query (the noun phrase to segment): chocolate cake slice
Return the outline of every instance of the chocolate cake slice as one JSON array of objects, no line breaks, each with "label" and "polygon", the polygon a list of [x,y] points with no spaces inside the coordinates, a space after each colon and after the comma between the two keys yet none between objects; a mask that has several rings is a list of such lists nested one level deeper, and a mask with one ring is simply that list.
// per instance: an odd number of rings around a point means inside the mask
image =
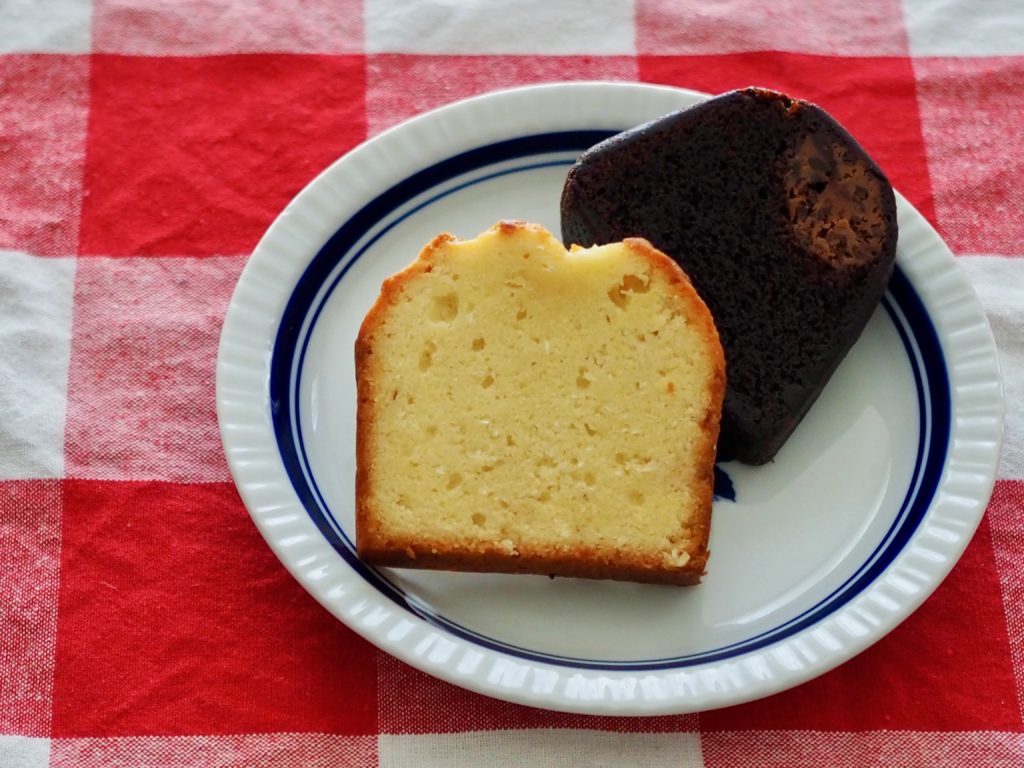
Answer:
[{"label": "chocolate cake slice", "polygon": [[752,88],[731,92],[615,136],[585,152],[569,172],[560,202],[564,243],[588,246],[642,236],[679,262],[710,309],[725,349],[727,382],[718,457],[759,465],[771,460],[805,415],[876,309],[892,271],[898,238],[895,196],[884,174],[854,139],[820,107],[772,91]]}]

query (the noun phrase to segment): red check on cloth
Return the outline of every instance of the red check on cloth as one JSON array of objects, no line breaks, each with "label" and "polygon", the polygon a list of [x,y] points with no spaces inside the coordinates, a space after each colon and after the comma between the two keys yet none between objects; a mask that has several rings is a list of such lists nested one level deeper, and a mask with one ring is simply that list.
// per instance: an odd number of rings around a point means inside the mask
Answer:
[{"label": "red check on cloth", "polygon": [[[226,0],[0,0],[0,766],[7,768],[144,766],[620,766],[1024,766],[1024,183],[1024,6],[1010,2],[864,0],[838,4],[614,0],[608,2],[348,0],[230,2]],[[436,680],[379,651],[323,610],[281,566],[250,520],[231,480],[219,438],[214,402],[214,364],[222,321],[235,283],[258,239],[289,199],[323,168],[367,138],[413,115],[466,96],[515,85],[566,80],[617,80],[668,84],[714,93],[756,83],[819,103],[845,125],[945,239],[976,289],[996,337],[1006,396],[1005,442],[995,490],[981,525],[956,568],[920,609],[872,648],[818,679],[769,698],[726,709],[679,716],[610,718],[552,713],[493,700]]]}]

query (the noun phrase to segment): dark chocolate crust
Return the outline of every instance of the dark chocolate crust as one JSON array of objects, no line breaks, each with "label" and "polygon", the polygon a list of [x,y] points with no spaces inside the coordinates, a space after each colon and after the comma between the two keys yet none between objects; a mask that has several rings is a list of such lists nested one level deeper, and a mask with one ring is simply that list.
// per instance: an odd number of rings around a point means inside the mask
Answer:
[{"label": "dark chocolate crust", "polygon": [[895,196],[886,176],[846,130],[819,107],[763,88],[731,92],[618,135],[585,152],[569,172],[561,201],[563,241],[587,246],[643,236],[679,263],[711,310],[725,350],[728,377],[719,444],[719,458],[761,464],[771,460],[812,405],[878,305],[892,271],[898,241]]}]

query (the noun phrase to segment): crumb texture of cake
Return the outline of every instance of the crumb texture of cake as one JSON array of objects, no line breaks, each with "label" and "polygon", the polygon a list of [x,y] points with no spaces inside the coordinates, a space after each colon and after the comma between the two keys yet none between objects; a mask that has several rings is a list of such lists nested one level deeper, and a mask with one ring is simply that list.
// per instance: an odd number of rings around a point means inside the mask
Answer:
[{"label": "crumb texture of cake", "polygon": [[385,282],[378,300],[365,319],[356,344],[358,399],[356,503],[357,549],[372,564],[473,571],[516,572],[682,584],[696,584],[705,570],[711,510],[714,456],[725,383],[724,357],[711,316],[685,275],[673,261],[641,239],[569,251],[544,228],[521,222],[502,222],[473,240],[460,241],[447,234],[436,237],[410,266]]},{"label": "crumb texture of cake", "polygon": [[799,424],[876,309],[892,272],[897,242],[896,196],[884,174],[850,135],[821,108],[770,90],[752,88],[731,92],[618,135],[585,152],[569,172],[562,196],[563,241],[587,246],[641,236],[678,261],[712,312],[726,354],[728,378],[718,457],[758,464],[770,461]]}]

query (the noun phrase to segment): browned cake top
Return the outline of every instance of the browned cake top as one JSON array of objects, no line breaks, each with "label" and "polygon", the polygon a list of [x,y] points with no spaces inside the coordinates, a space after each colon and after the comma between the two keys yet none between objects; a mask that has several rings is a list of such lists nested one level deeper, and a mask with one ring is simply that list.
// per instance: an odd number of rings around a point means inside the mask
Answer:
[{"label": "browned cake top", "polygon": [[838,268],[859,264],[868,264],[876,260],[886,239],[888,223],[882,198],[884,191],[877,177],[858,155],[832,137],[817,132],[804,136],[795,152],[786,159],[783,180],[786,192],[788,216],[798,245],[825,263]]}]

